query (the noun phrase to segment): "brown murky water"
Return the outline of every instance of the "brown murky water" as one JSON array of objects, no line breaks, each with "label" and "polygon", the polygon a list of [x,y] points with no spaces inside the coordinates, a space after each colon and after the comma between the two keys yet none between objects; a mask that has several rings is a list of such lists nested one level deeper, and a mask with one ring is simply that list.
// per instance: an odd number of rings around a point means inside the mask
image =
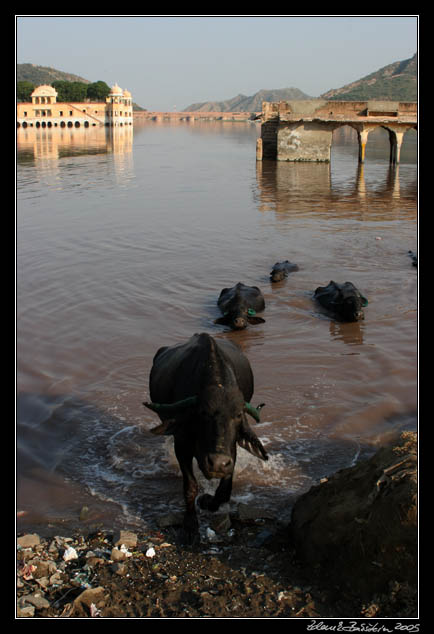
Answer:
[{"label": "brown murky water", "polygon": [[[251,500],[288,516],[294,499],[320,479],[368,454],[399,429],[414,429],[417,423],[417,271],[406,252],[417,251],[417,153],[415,133],[406,133],[399,168],[390,168],[387,134],[370,134],[364,168],[358,165],[356,140],[347,128],[335,136],[331,164],[255,163],[255,144],[259,129],[258,124],[196,123],[172,125],[140,124],[132,130],[18,130],[17,156],[17,503],[19,527],[74,522],[83,504],[89,506],[91,520],[105,522],[151,523],[161,514],[182,508],[182,483],[170,441],[149,435],[157,417],[140,404],[146,399],[151,361],[159,346],[182,342],[199,331],[238,341],[251,362],[255,377],[255,402],[267,403],[256,429],[271,457],[266,464],[239,450],[232,503]],[[239,281],[260,286],[266,300],[265,324],[232,333],[212,322],[218,315],[216,300],[221,289]],[[311,298],[314,289],[331,281],[352,281],[369,300],[363,323],[339,324],[320,311]],[[268,275],[273,263],[287,258],[300,266],[286,281],[271,286]]]}]

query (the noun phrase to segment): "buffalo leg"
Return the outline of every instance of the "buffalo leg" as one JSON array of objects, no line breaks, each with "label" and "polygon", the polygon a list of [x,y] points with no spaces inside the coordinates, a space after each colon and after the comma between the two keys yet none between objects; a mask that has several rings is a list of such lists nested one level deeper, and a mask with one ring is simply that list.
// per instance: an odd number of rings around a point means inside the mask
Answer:
[{"label": "buffalo leg", "polygon": [[231,494],[232,488],[232,481],[233,477],[232,474],[221,479],[218,487],[214,495],[214,496],[207,494],[202,495],[199,499],[198,502],[201,508],[215,512],[223,503],[229,502]]},{"label": "buffalo leg", "polygon": [[175,451],[181,470],[183,477],[183,485],[185,505],[185,511],[183,524],[186,540],[191,544],[198,535],[199,528],[195,505],[195,499],[198,493],[198,486],[193,471],[193,456],[185,452],[175,441]]}]

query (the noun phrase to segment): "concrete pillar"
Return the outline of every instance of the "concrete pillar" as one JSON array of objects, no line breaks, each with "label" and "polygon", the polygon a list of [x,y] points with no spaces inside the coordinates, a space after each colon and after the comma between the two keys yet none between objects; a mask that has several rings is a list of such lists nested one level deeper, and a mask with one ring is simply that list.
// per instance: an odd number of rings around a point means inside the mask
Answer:
[{"label": "concrete pillar", "polygon": [[360,163],[364,163],[365,159],[365,153],[367,140],[369,132],[369,129],[363,128],[361,128],[363,129],[357,132],[358,136],[359,148],[359,161]]},{"label": "concrete pillar", "polygon": [[390,152],[390,163],[394,164],[398,164],[400,161],[400,152],[403,139],[404,131],[397,131],[389,128]]}]

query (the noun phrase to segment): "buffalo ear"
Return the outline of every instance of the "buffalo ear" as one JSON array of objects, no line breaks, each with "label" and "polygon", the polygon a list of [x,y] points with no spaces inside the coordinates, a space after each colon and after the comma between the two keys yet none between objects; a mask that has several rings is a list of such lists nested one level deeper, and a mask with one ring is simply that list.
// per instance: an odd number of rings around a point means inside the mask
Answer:
[{"label": "buffalo ear", "polygon": [[256,324],[265,323],[265,319],[262,318],[257,316],[248,316],[247,319],[249,323],[254,325]]},{"label": "buffalo ear", "polygon": [[251,428],[245,419],[242,424],[240,429],[239,434],[237,441],[239,445],[253,455],[263,460],[268,460],[268,456],[261,442],[255,433]]},{"label": "buffalo ear", "polygon": [[225,316],[218,318],[213,322],[214,324],[227,325],[231,322],[230,321],[229,317]]}]

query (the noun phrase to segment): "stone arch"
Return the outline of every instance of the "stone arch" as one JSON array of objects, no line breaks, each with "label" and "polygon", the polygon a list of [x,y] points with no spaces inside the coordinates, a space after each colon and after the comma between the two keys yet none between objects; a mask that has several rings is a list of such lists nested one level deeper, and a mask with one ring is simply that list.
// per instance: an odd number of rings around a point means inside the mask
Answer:
[{"label": "stone arch", "polygon": [[416,126],[406,126],[390,124],[381,126],[389,133],[390,149],[390,163],[396,164],[400,162],[400,157],[401,149],[405,134],[410,130],[416,128]]},{"label": "stone arch", "polygon": [[339,145],[348,143],[348,147],[354,146],[354,153],[357,154],[357,150],[358,138],[357,130],[348,122],[344,122],[336,125],[333,130],[332,137],[331,146],[331,150],[333,153],[333,148]]}]

